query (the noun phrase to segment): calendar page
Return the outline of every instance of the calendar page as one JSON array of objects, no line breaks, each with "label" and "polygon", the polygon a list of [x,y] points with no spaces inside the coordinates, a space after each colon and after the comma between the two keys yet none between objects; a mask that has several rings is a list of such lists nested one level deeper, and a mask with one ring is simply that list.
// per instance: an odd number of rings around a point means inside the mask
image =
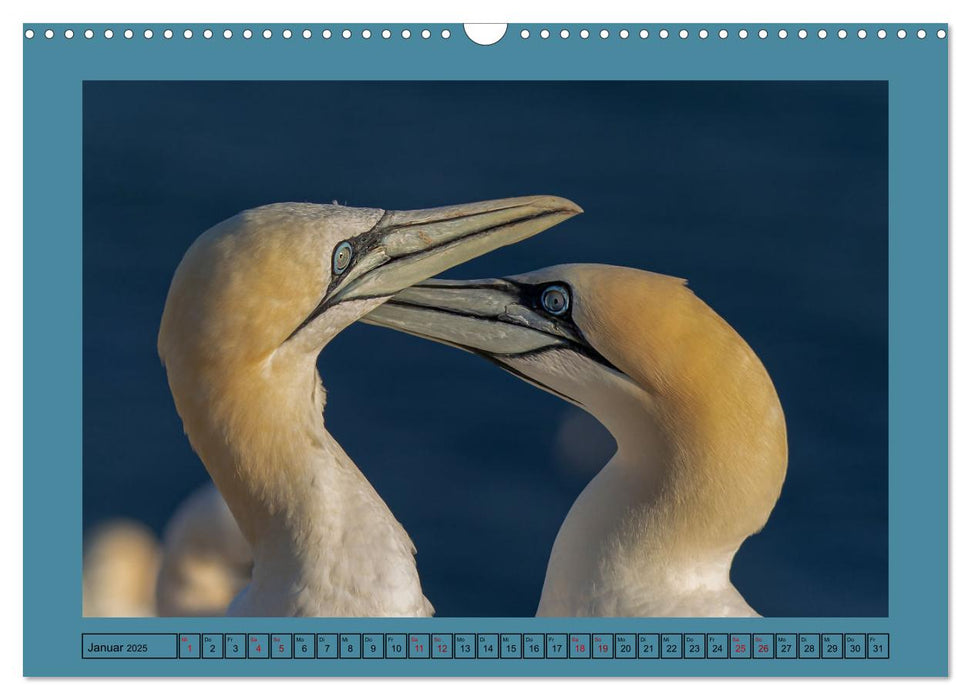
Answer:
[{"label": "calendar page", "polygon": [[[947,674],[948,25],[939,23],[550,23],[471,25],[431,23],[108,24],[24,24],[24,671],[25,675],[343,676],[919,676]],[[52,395],[60,396],[58,435],[48,432]]]}]

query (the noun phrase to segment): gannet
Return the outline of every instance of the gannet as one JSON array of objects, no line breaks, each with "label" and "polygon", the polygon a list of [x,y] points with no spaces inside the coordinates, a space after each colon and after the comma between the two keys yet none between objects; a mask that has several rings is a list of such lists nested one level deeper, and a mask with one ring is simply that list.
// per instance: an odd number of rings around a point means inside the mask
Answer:
[{"label": "gannet", "polygon": [[160,557],[160,548],[154,534],[145,525],[126,518],[118,518],[96,526],[85,538],[82,572],[82,614],[87,617],[145,617],[154,615],[155,586]]},{"label": "gannet", "polygon": [[323,426],[325,391],[316,370],[317,355],[340,331],[403,288],[491,250],[529,237],[582,211],[574,203],[555,197],[524,197],[414,211],[398,211],[300,203],[274,204],[243,212],[211,228],[192,244],[174,274],[161,320],[158,347],[178,413],[190,441],[228,505],[254,553],[252,581],[230,604],[229,615],[268,616],[425,616],[434,610],[421,592],[413,543],[376,491]]},{"label": "gannet", "polygon": [[215,486],[210,482],[192,492],[179,506],[166,525],[163,541],[161,562],[155,591],[156,611],[159,616],[191,617],[224,615],[231,602],[249,581],[252,567],[252,553],[231,512]]},{"label": "gannet", "polygon": [[688,289],[684,280],[634,269],[599,265],[563,265],[503,279],[464,281],[431,280],[401,292],[363,320],[461,348],[485,357],[520,378],[586,410],[603,424],[616,440],[616,453],[579,495],[566,516],[552,547],[537,616],[757,616],[730,581],[731,560],[744,540],[763,527],[781,491],[788,461],[784,413],[769,375],[753,351],[732,327]]}]

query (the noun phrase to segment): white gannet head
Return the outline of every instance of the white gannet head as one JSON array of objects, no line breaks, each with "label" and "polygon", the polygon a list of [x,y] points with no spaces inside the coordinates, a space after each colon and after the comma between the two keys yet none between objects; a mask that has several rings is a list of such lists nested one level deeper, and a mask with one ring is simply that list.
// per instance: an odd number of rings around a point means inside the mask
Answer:
[{"label": "white gannet head", "polygon": [[[653,475],[659,499],[656,546],[733,552],[745,538],[763,527],[779,495],[786,471],[787,451],[784,415],[772,382],[756,355],[735,330],[688,289],[683,280],[640,270],[602,265],[561,265],[507,278],[466,281],[430,280],[403,291],[363,320],[465,349],[489,359],[520,378],[576,404],[597,417],[613,435],[626,462],[662,467]],[[651,459],[625,452],[651,451]]]},{"label": "white gannet head", "polygon": [[209,229],[192,244],[174,274],[162,316],[157,346],[187,435],[252,543],[255,514],[286,510],[296,488],[283,472],[301,458],[291,450],[308,442],[295,436],[317,436],[325,396],[314,368],[320,350],[345,327],[405,287],[475,257],[533,235],[582,211],[574,203],[557,197],[541,196],[506,199],[412,211],[395,211],[304,203],[279,203],[245,211]]}]

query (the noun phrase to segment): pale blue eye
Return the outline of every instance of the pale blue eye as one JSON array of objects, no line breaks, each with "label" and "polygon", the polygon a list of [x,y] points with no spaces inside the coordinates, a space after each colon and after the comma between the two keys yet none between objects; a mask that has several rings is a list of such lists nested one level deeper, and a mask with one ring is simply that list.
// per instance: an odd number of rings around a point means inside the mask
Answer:
[{"label": "pale blue eye", "polygon": [[333,256],[333,272],[338,275],[342,274],[346,270],[350,264],[353,256],[353,250],[351,245],[346,241],[341,243],[335,248]]},{"label": "pale blue eye", "polygon": [[554,315],[562,315],[568,310],[570,302],[569,294],[566,288],[559,285],[551,285],[544,290],[541,297],[541,302],[544,309],[548,312]]}]

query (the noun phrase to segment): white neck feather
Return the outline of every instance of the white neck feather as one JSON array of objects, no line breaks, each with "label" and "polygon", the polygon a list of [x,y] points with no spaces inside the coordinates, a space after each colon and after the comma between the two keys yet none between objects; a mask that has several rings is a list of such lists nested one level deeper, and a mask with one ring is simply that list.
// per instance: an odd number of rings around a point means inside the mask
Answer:
[{"label": "white neck feather", "polygon": [[619,451],[591,481],[573,504],[559,531],[552,550],[537,616],[663,617],[668,616],[757,616],[730,582],[729,570],[738,545],[714,551],[675,545],[679,540],[677,520],[669,516],[680,505],[671,503],[675,491],[667,486],[673,460],[663,431],[657,426],[649,397],[633,385],[618,379],[612,391],[598,392],[599,404],[587,407],[615,437]]},{"label": "white neck feather", "polygon": [[293,616],[423,616],[432,614],[432,607],[423,596],[415,563],[413,543],[376,491],[336,442],[322,427],[318,444],[307,450],[306,474],[310,475],[291,511],[272,513],[254,545],[253,581],[230,606],[230,615]]},{"label": "white neck feather", "polygon": [[422,594],[414,556],[415,546],[379,495],[324,427],[322,418],[324,393],[311,356],[297,360],[291,356],[272,358],[254,371],[230,373],[231,380],[207,377],[198,382],[209,390],[190,392],[194,401],[173,390],[186,431],[251,545],[254,558],[252,582],[234,600],[227,614],[258,616],[424,616],[434,611]]}]

